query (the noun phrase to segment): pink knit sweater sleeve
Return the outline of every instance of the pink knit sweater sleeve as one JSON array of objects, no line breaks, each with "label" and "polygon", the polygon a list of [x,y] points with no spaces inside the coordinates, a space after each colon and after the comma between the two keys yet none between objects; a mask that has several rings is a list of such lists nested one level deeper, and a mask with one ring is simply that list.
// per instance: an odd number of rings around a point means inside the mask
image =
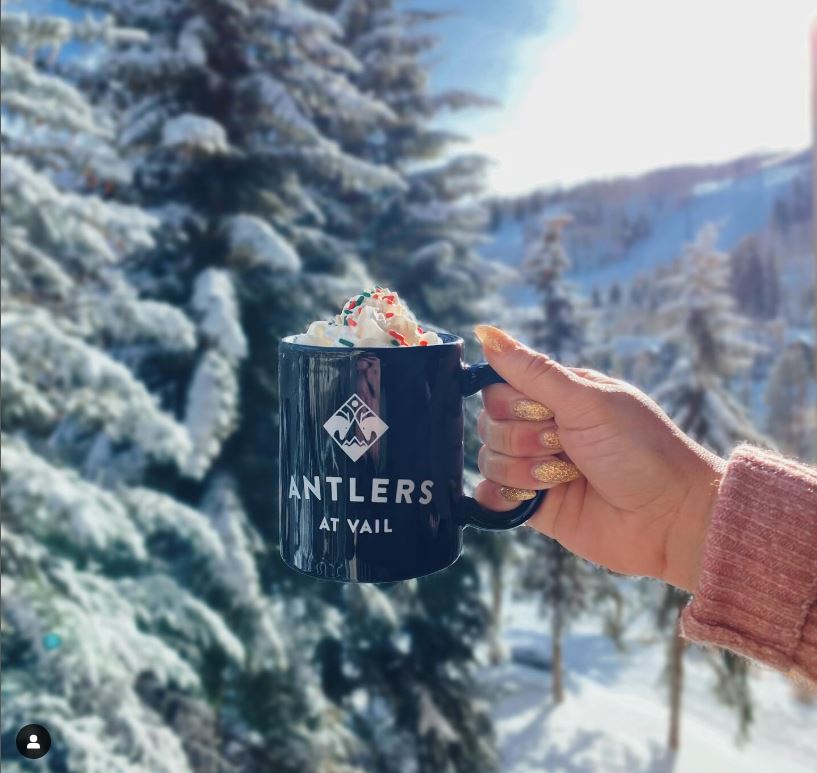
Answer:
[{"label": "pink knit sweater sleeve", "polygon": [[722,480],[705,543],[701,575],[694,597],[682,615],[683,636],[693,641],[720,646],[817,683],[817,469],[747,446],[741,446],[732,454]]}]

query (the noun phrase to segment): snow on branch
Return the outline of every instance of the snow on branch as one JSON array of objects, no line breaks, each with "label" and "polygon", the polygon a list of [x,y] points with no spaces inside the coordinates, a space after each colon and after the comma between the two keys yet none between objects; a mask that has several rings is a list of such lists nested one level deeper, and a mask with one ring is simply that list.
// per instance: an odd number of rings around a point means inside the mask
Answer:
[{"label": "snow on branch", "polygon": [[22,115],[34,123],[44,123],[63,130],[107,137],[111,136],[110,126],[106,125],[77,90],[67,82],[40,72],[28,62],[4,50],[2,64],[2,110]]},{"label": "snow on branch", "polygon": [[168,415],[162,412],[144,386],[127,368],[104,353],[62,330],[46,312],[8,312],[2,322],[3,345],[12,352],[23,371],[40,373],[38,381],[46,394],[60,397],[62,408],[68,418],[75,418],[102,429],[114,440],[121,442],[130,441],[151,457],[179,462],[190,455],[190,441],[185,430]]},{"label": "snow on branch", "polygon": [[6,156],[3,161],[0,180],[4,201],[4,217],[6,222],[38,233],[42,248],[51,248],[61,255],[66,255],[83,266],[86,271],[93,272],[108,264],[116,262],[121,254],[154,245],[152,231],[157,225],[156,219],[137,208],[105,201],[95,196],[85,196],[61,191],[44,175],[36,171],[26,162],[13,156]]},{"label": "snow on branch", "polygon": [[435,704],[428,690],[424,687],[418,686],[417,691],[419,695],[419,707],[418,732],[421,737],[434,733],[440,742],[454,742],[458,740],[459,736],[450,723]]},{"label": "snow on branch", "polygon": [[[48,585],[44,587],[28,580],[21,581],[15,595],[15,604],[23,605],[36,614],[30,625],[39,626],[49,619],[59,619],[63,642],[58,663],[42,663],[58,672],[64,691],[75,698],[80,694],[87,694],[90,685],[95,691],[110,689],[126,691],[132,689],[140,673],[150,673],[163,684],[173,684],[190,689],[200,687],[199,676],[171,636],[166,641],[154,631],[150,631],[142,624],[150,613],[146,605],[146,593],[138,597],[135,588],[139,580],[117,580],[81,569],[67,562],[63,561],[47,568]],[[17,617],[24,615],[26,610],[14,610]],[[170,601],[162,596],[155,603]],[[143,580],[148,583],[151,577],[149,573]],[[42,636],[29,636],[36,641]]]},{"label": "snow on branch", "polygon": [[120,498],[140,532],[146,538],[152,537],[164,532],[182,537],[193,546],[195,555],[207,559],[213,569],[220,565],[226,554],[219,535],[200,512],[188,507],[166,495],[143,487],[122,488],[118,493]]},{"label": "snow on branch", "polygon": [[82,479],[72,470],[55,466],[36,454],[20,442],[4,441],[2,448],[3,495],[7,521],[11,521],[12,530],[24,530],[33,534],[45,544],[62,545],[61,551],[93,553],[103,560],[111,560],[124,554],[143,561],[147,556],[142,536],[135,528],[122,504],[110,493]]},{"label": "snow on branch", "polygon": [[57,414],[55,406],[47,397],[43,395],[34,383],[26,379],[12,353],[4,349],[0,353],[0,380],[2,384],[2,420],[5,425],[22,420],[28,420],[35,426],[49,424],[54,420]]},{"label": "snow on branch", "polygon": [[336,143],[324,140],[317,146],[305,148],[291,148],[291,152],[305,160],[317,174],[337,181],[345,190],[352,191],[370,192],[387,189],[405,191],[409,187],[400,175],[387,166],[370,163],[343,152]]},{"label": "snow on branch", "polygon": [[300,258],[286,240],[282,238],[271,225],[259,217],[253,215],[241,214],[227,218],[224,223],[230,250],[230,259],[238,263],[243,263],[253,266],[265,266],[277,272],[293,273],[299,271],[301,266]]},{"label": "snow on branch", "polygon": [[46,253],[30,243],[28,235],[23,227],[6,224],[0,239],[3,255],[3,275],[2,279],[4,292],[9,292],[30,295],[42,294],[56,300],[65,298],[74,286],[74,281],[58,262]]},{"label": "snow on branch", "polygon": [[185,425],[192,446],[182,466],[183,471],[192,478],[201,478],[220,451],[223,441],[234,431],[238,416],[239,390],[238,381],[233,365],[217,350],[211,349],[204,354],[196,368],[188,393],[185,415]]},{"label": "snow on branch", "polygon": [[282,135],[298,141],[315,141],[320,137],[320,133],[309,118],[303,112],[284,84],[267,73],[258,73],[243,79],[236,84],[240,95],[254,113],[254,123],[260,128],[265,126],[274,129]]},{"label": "snow on branch", "polygon": [[237,363],[247,355],[247,342],[241,327],[238,305],[232,280],[229,273],[220,269],[209,268],[200,273],[194,284],[192,306],[200,319],[199,326],[207,341],[213,346],[230,362]]},{"label": "snow on branch", "polygon": [[396,120],[396,115],[386,103],[363,93],[345,77],[307,61],[300,64],[297,70],[298,89],[307,95],[314,111],[335,119],[339,118],[361,124],[377,124]]},{"label": "snow on branch", "polygon": [[222,617],[167,576],[155,574],[137,578],[126,578],[116,583],[118,590],[136,606],[137,614],[142,630],[164,637],[169,637],[188,663],[199,664],[203,654],[214,648],[231,660],[239,663],[245,658],[245,648],[232,632]]},{"label": "snow on branch", "polygon": [[171,148],[179,148],[208,155],[226,153],[230,150],[225,129],[217,122],[209,118],[189,113],[185,113],[166,121],[162,129],[162,145]]},{"label": "snow on branch", "polygon": [[313,9],[302,3],[283,3],[271,12],[274,18],[274,23],[277,28],[300,33],[319,33],[332,37],[342,37],[342,29],[335,19],[330,15]]},{"label": "snow on branch", "polygon": [[256,563],[256,555],[262,554],[263,542],[247,517],[232,479],[225,475],[218,475],[211,483],[203,500],[202,505],[224,549],[224,555],[214,574],[220,584],[228,589],[237,606],[243,607],[249,615],[251,640],[248,644],[248,667],[262,669],[273,667],[282,663],[285,658],[286,647],[280,632],[280,621],[263,590]]},{"label": "snow on branch", "polygon": [[83,293],[79,301],[81,313],[89,315],[94,330],[117,344],[125,344],[151,342],[166,351],[188,352],[196,347],[195,327],[185,314],[172,305],[161,302],[141,299],[126,285],[122,284],[105,292],[100,290]]}]

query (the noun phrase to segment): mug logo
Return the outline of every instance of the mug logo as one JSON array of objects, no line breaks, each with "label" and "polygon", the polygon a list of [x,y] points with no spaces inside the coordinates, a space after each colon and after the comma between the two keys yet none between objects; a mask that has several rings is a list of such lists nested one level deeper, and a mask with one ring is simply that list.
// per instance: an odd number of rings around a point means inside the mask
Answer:
[{"label": "mug logo", "polygon": [[324,424],[324,428],[337,444],[352,461],[357,461],[388,429],[388,425],[356,394],[352,394],[332,415]]}]

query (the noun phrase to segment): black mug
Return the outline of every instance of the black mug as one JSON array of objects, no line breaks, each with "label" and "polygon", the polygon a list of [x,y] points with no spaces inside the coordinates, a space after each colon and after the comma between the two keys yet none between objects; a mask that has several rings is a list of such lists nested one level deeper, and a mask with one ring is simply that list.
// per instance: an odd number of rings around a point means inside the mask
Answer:
[{"label": "black mug", "polygon": [[317,578],[349,582],[390,582],[423,576],[450,566],[461,554],[463,529],[468,526],[491,530],[510,529],[522,524],[537,510],[545,492],[506,513],[493,513],[463,493],[463,399],[488,385],[504,381],[486,362],[469,366],[462,363],[462,338],[440,331],[443,343],[424,347],[396,347],[328,348],[295,343],[295,336],[281,340],[279,352],[280,418],[280,465],[279,488],[281,556],[290,567]]}]

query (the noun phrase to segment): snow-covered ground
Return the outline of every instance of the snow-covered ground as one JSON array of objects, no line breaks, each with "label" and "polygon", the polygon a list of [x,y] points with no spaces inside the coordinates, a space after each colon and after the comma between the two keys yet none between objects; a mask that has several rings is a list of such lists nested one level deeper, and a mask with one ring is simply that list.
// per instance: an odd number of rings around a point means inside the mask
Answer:
[{"label": "snow-covered ground", "polygon": [[[817,700],[810,705],[797,700],[791,683],[780,675],[757,668],[751,680],[756,712],[747,742],[737,743],[737,715],[718,701],[712,689],[714,673],[702,652],[692,648],[686,654],[680,753],[673,755],[665,750],[668,718],[667,691],[662,680],[664,643],[629,642],[626,653],[619,653],[609,640],[588,623],[576,625],[565,640],[566,694],[564,703],[555,707],[550,698],[549,672],[509,662],[485,670],[484,683],[493,701],[493,714],[498,735],[503,773],[670,773],[811,773],[817,769]],[[508,611],[505,638],[508,648],[528,644],[549,653],[547,624],[535,616],[533,607],[514,605]]]}]

